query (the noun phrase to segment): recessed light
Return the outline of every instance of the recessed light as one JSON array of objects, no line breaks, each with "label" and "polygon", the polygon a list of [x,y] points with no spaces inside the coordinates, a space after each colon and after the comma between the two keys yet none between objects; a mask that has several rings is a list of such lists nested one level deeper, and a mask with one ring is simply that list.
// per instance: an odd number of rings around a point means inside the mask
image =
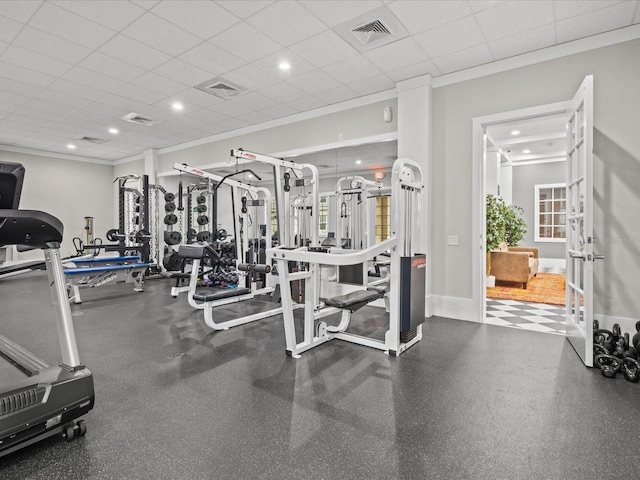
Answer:
[{"label": "recessed light", "polygon": [[520,133],[520,131],[518,130],[513,130],[512,132],[511,130],[511,135],[514,136],[519,135]]},{"label": "recessed light", "polygon": [[67,144],[67,148],[72,150],[76,148],[77,147],[73,144]]},{"label": "recessed light", "polygon": [[253,175],[249,173],[247,176],[247,178],[253,178]]},{"label": "recessed light", "polygon": [[113,127],[108,129],[109,133],[115,135],[119,133],[119,130],[117,128],[113,128]]},{"label": "recessed light", "polygon": [[362,162],[362,160],[359,159],[354,162],[358,165],[360,165]]},{"label": "recessed light", "polygon": [[183,111],[184,107],[182,103],[178,102],[173,102],[171,106],[172,109],[177,112],[182,111]]},{"label": "recessed light", "polygon": [[531,150],[529,149],[524,149],[523,152],[525,154],[530,154],[531,152]]},{"label": "recessed light", "polygon": [[279,68],[282,70],[289,70],[291,67],[289,63],[284,61],[279,64]]}]

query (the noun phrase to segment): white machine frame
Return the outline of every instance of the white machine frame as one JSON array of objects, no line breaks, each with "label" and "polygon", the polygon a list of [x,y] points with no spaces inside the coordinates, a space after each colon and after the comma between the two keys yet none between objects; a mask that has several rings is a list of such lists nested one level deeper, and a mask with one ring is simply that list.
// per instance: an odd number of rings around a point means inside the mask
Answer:
[{"label": "white machine frame", "polygon": [[[392,202],[391,237],[383,242],[358,251],[331,248],[327,253],[315,251],[307,247],[288,249],[283,246],[267,249],[267,257],[277,262],[282,300],[287,354],[296,358],[302,353],[334,338],[382,350],[387,354],[398,355],[422,339],[422,324],[416,325],[415,335],[403,342],[400,331],[401,283],[399,266],[401,258],[413,255],[412,245],[420,243],[422,222],[414,222],[415,218],[422,219],[422,209],[423,179],[421,169],[415,161],[408,159],[399,159],[394,162],[392,173]],[[382,341],[346,332],[351,312],[347,309],[326,306],[319,298],[320,265],[351,265],[364,262],[387,250],[391,251],[389,304],[389,326]],[[291,295],[291,283],[305,279],[303,338],[301,342],[297,342],[295,321],[293,313],[296,304]],[[337,327],[329,326],[321,319],[339,312],[343,315]],[[289,262],[297,262],[302,271],[290,271]],[[419,268],[427,266],[422,262]]]}]

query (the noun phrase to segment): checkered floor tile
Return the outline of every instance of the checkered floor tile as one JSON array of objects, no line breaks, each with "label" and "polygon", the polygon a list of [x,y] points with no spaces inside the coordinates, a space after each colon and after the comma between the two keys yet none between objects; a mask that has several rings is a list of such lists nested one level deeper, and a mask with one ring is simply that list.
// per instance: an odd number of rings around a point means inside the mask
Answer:
[{"label": "checkered floor tile", "polygon": [[485,322],[489,324],[521,329],[561,335],[565,335],[565,308],[561,306],[522,302],[511,300],[486,299],[486,317]]}]

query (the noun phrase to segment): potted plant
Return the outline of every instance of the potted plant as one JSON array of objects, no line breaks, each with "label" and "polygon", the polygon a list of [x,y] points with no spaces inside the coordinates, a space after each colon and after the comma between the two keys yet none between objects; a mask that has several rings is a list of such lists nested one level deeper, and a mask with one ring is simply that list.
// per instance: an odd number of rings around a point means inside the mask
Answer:
[{"label": "potted plant", "polygon": [[[503,199],[488,193],[486,197],[486,253],[487,257],[486,268],[487,279],[488,286],[491,286],[490,267],[490,251],[497,249],[503,241],[510,246],[517,246],[526,233],[526,223],[522,217],[524,211],[521,206],[513,205],[507,205]],[[495,276],[492,281],[495,282]]]}]

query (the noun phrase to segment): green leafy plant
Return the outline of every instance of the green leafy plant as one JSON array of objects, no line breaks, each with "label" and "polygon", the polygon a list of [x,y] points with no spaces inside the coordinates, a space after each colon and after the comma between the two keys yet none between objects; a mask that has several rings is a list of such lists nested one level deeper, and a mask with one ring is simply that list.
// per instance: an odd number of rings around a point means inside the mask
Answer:
[{"label": "green leafy plant", "polygon": [[517,205],[507,205],[504,211],[505,225],[505,232],[504,241],[511,246],[517,246],[527,232],[526,223],[522,217],[524,213],[523,208]]},{"label": "green leafy plant", "polygon": [[498,248],[501,242],[505,242],[511,246],[517,246],[526,233],[526,223],[522,217],[524,211],[521,206],[513,205],[507,205],[501,197],[497,197],[489,193],[486,197],[486,238],[487,260],[487,275],[490,274],[490,257],[489,252]]}]

